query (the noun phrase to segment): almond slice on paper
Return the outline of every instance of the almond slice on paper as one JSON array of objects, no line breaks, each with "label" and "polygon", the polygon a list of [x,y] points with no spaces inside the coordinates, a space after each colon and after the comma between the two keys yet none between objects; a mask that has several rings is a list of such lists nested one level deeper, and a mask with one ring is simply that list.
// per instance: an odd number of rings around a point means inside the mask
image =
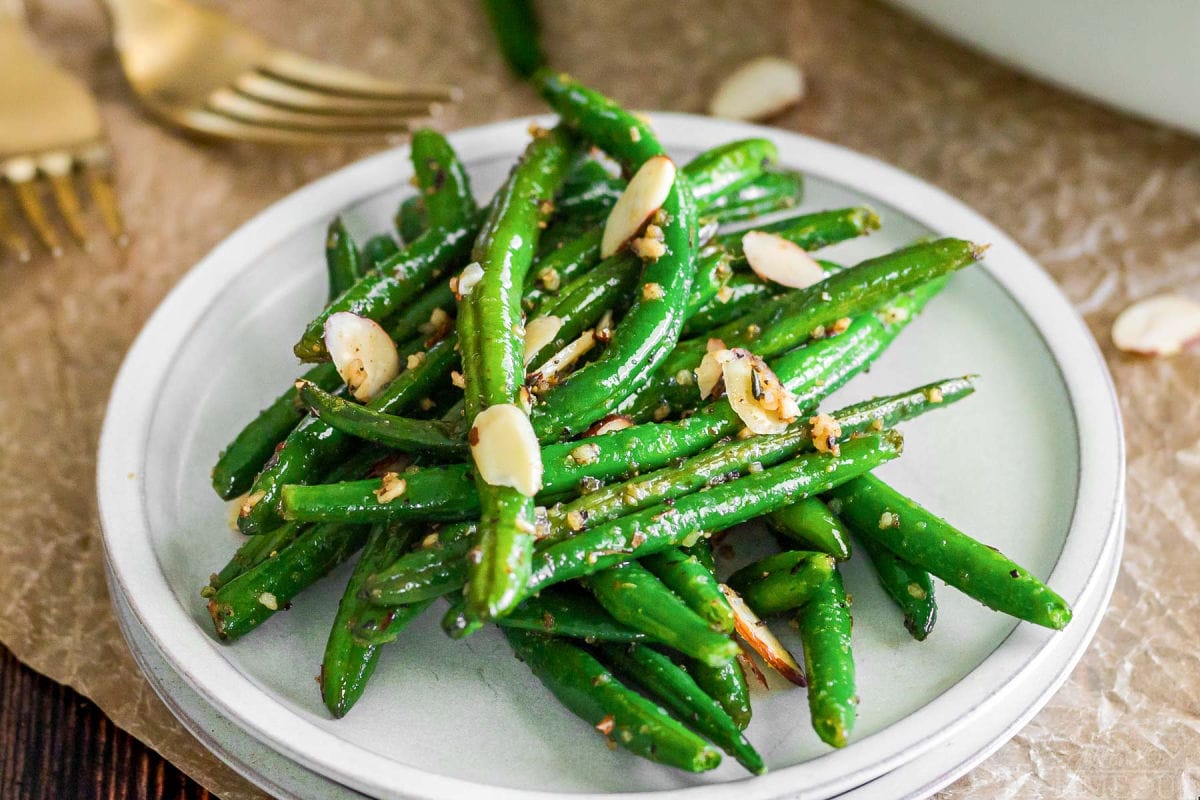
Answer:
[{"label": "almond slice on paper", "polygon": [[547,344],[552,341],[561,329],[564,321],[559,317],[551,315],[538,316],[526,324],[525,329],[524,345],[525,349],[524,362],[526,366],[541,350]]},{"label": "almond slice on paper", "polygon": [[369,401],[400,372],[400,362],[396,346],[388,334],[377,322],[349,312],[337,312],[330,315],[324,326],[324,340],[326,348],[338,372],[355,398],[361,402]]},{"label": "almond slice on paper", "polygon": [[674,163],[667,156],[654,156],[646,161],[633,176],[622,194],[611,210],[606,222],[601,245],[601,257],[606,258],[617,252],[636,236],[664,203],[675,181],[676,171]]},{"label": "almond slice on paper", "polygon": [[1122,351],[1151,356],[1168,356],[1177,354],[1190,343],[1200,339],[1200,303],[1181,295],[1166,294],[1138,301],[1119,314],[1112,327],[1112,340],[1116,347]]},{"label": "almond slice on paper", "polygon": [[724,584],[720,584],[720,589],[729,601],[734,614],[736,632],[768,665],[788,681],[800,687],[806,686],[806,680],[802,670],[791,654],[763,622],[734,590]]},{"label": "almond slice on paper", "polygon": [[803,249],[793,242],[777,235],[761,231],[750,231],[742,237],[743,252],[751,269],[763,280],[796,289],[806,288],[822,281],[827,277],[825,269]]},{"label": "almond slice on paper", "polygon": [[709,112],[713,116],[745,120],[757,120],[769,117],[796,103],[804,97],[805,85],[803,73],[794,63],[778,57],[762,57],[749,62],[733,72],[720,85],[710,101]]},{"label": "almond slice on paper", "polygon": [[477,415],[468,437],[472,457],[481,477],[490,485],[511,487],[528,497],[534,496],[541,488],[543,466],[538,441],[528,417],[520,408],[512,404],[499,404],[488,407]]}]

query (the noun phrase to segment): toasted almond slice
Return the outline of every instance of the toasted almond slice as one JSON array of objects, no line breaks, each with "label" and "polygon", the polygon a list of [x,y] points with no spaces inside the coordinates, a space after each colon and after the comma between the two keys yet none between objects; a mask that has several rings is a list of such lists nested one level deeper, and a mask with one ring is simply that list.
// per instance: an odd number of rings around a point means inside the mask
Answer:
[{"label": "toasted almond slice", "polygon": [[763,280],[791,288],[805,288],[820,282],[826,278],[826,272],[817,261],[795,243],[777,235],[761,231],[749,231],[742,238],[743,252],[752,270]]},{"label": "toasted almond slice", "polygon": [[720,588],[729,601],[734,614],[736,632],[769,666],[790,682],[801,687],[807,686],[802,670],[792,655],[775,636],[766,625],[734,590],[724,584],[720,584]]},{"label": "toasted almond slice", "polygon": [[[715,393],[723,378],[724,363],[738,356],[738,352],[746,352],[722,348],[714,349],[710,347],[696,370],[696,383],[702,400],[707,399]],[[714,341],[720,340],[710,340],[710,344]]]},{"label": "toasted almond slice", "polygon": [[583,437],[587,438],[621,430],[631,427],[635,424],[631,418],[625,415],[612,413],[604,417],[592,425],[584,432]]},{"label": "toasted almond slice", "polygon": [[594,347],[597,341],[597,337],[592,329],[587,329],[579,337],[566,345],[530,376],[531,383],[535,386],[537,391],[544,391],[557,380],[559,375],[570,369],[574,364]]},{"label": "toasted almond slice", "polygon": [[459,300],[464,297],[469,296],[474,288],[483,277],[484,273],[482,266],[477,262],[472,262],[463,269],[459,276],[455,286],[453,288]]},{"label": "toasted almond slice", "polygon": [[400,372],[400,362],[396,346],[388,334],[377,322],[349,312],[336,312],[327,319],[324,329],[324,341],[328,352],[338,372],[355,398],[361,402],[369,401]]},{"label": "toasted almond slice", "polygon": [[542,465],[539,444],[527,415],[514,404],[499,404],[488,407],[477,415],[468,438],[473,459],[481,477],[490,485],[511,487],[530,498],[541,489]]},{"label": "toasted almond slice", "polygon": [[525,363],[526,367],[530,362],[543,348],[547,344],[552,341],[561,329],[564,321],[559,317],[551,315],[538,316],[526,324],[524,341],[525,353]]},{"label": "toasted almond slice", "polygon": [[667,156],[656,156],[647,160],[634,175],[608,216],[602,238],[601,257],[606,258],[614,254],[636,237],[664,203],[675,181],[676,167]]},{"label": "toasted almond slice", "polygon": [[776,57],[762,57],[749,62],[733,72],[721,83],[709,104],[709,113],[713,116],[745,120],[757,120],[769,117],[796,103],[803,98],[805,90],[804,76],[800,69],[792,62]]},{"label": "toasted almond slice", "polygon": [[804,671],[771,630],[746,603],[740,595],[722,583],[721,592],[728,600],[733,611],[733,627],[744,642],[767,662],[767,666],[773,669],[789,681],[798,686],[806,686],[809,682],[804,680]]},{"label": "toasted almond slice", "polygon": [[737,353],[737,357],[726,360],[723,364],[723,377],[726,395],[731,406],[750,432],[761,435],[780,434],[797,418],[799,411],[795,399],[761,358],[745,351],[729,351]]},{"label": "toasted almond slice", "polygon": [[1181,295],[1167,294],[1138,301],[1121,312],[1112,326],[1112,339],[1116,347],[1122,351],[1151,356],[1170,356],[1178,353],[1191,342],[1200,339],[1200,303]]},{"label": "toasted almond slice", "polygon": [[742,648],[736,657],[739,664],[742,669],[744,677],[748,679],[752,675],[763,690],[769,690],[769,684],[765,676],[748,650],[742,644]]}]

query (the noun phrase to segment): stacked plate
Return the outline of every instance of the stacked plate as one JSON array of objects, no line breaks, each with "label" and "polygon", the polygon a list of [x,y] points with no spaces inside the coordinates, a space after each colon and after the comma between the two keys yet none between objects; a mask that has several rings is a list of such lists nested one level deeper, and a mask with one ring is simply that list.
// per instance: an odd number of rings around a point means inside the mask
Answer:
[{"label": "stacked plate", "polygon": [[[1086,648],[1108,602],[1123,537],[1124,452],[1117,406],[1102,358],[1079,319],[1046,275],[1004,234],[955,200],[893,168],[828,144],[780,131],[665,113],[653,118],[662,139],[677,160],[731,139],[765,135],[778,143],[783,164],[809,175],[805,210],[870,202],[884,219],[880,233],[827,251],[829,258],[850,263],[934,233],[992,243],[985,264],[960,274],[873,368],[839,393],[830,406],[959,374],[982,373],[975,397],[907,425],[906,454],[883,473],[890,482],[1043,577],[1074,606],[1075,618],[1065,632],[1053,633],[993,613],[951,590],[941,591],[938,628],[926,643],[913,642],[860,558],[845,565],[845,580],[855,599],[854,642],[861,702],[859,724],[850,747],[831,752],[810,732],[802,690],[774,690],[757,695],[749,735],[769,764],[769,774],[750,779],[733,762],[702,776],[682,774],[603,748],[590,728],[560,708],[492,631],[452,643],[428,614],[386,652],[367,695],[344,720],[329,720],[313,681],[347,569],[318,584],[253,634],[229,646],[214,641],[199,589],[237,546],[225,509],[208,486],[208,469],[223,444],[297,373],[289,356],[291,339],[321,304],[325,281],[321,247],[329,218],[341,212],[358,238],[384,229],[412,171],[403,149],[368,158],[295,193],[247,224],[192,270],[156,312],[131,350],[115,385],[101,442],[98,485],[112,595],[129,644],[156,690],[190,730],[243,775],[280,797],[530,797],[562,792],[596,798],[616,793],[695,798],[726,796],[732,787],[744,798],[920,797],[938,789],[1002,744],[1044,704]],[[525,120],[457,133],[452,137],[482,198],[498,186],[527,139]]]}]

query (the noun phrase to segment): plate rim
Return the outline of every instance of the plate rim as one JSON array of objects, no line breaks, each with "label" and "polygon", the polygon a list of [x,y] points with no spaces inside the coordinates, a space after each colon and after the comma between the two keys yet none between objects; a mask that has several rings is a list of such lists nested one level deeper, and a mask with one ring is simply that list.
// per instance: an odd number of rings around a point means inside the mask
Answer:
[{"label": "plate rim", "polygon": [[[547,791],[500,787],[423,771],[361,748],[317,726],[265,692],[220,653],[220,646],[199,629],[170,589],[149,537],[144,483],[138,478],[155,404],[145,389],[148,375],[159,381],[192,322],[253,254],[356,201],[400,184],[409,171],[407,145],[364,158],[289,194],[241,226],[195,265],[158,306],[129,350],[114,383],[100,439],[97,488],[105,554],[135,616],[183,678],[206,699],[257,738],[302,763],[362,791],[427,798],[487,788],[492,797],[550,797]],[[1079,468],[1075,507],[1064,546],[1049,577],[1074,607],[1095,588],[1099,558],[1114,529],[1124,485],[1124,443],[1118,403],[1106,364],[1081,318],[1042,268],[1010,238],[976,212],[934,186],[874,158],[797,133],[680,113],[658,112],[652,118],[664,142],[701,148],[734,138],[763,135],[779,143],[784,163],[859,192],[932,229],[991,243],[1005,270],[980,265],[1015,301],[1038,331],[1063,378],[1078,434]],[[1053,633],[1019,625],[987,659],[950,688],[911,715],[840,750],[755,778],[655,792],[622,794],[626,797],[714,797],[734,786],[747,797],[771,797],[794,790],[798,781],[815,794],[835,793],[883,773],[927,750],[1000,700],[1005,688],[1032,672],[1054,644]],[[515,151],[530,119],[549,119],[537,114],[450,133],[450,139],[467,161]],[[966,692],[963,686],[1015,668],[997,691],[952,717],[933,740],[912,735],[917,719],[935,718]],[[882,759],[868,755],[885,737],[922,741]],[[612,797],[612,793],[581,793],[578,798]],[[1088,537],[1087,531],[1105,530],[1104,536]]]}]

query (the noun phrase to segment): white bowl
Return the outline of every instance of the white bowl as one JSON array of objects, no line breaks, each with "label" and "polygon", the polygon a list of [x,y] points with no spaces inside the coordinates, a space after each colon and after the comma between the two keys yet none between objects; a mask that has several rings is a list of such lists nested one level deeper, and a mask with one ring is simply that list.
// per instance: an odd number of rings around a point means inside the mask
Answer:
[{"label": "white bowl", "polygon": [[968,3],[951,0],[889,0],[955,38],[1034,75],[1138,115],[1200,134],[1200,4],[1183,0],[1053,0],[974,0]]},{"label": "white bowl", "polygon": [[[860,721],[850,747],[830,752],[809,729],[805,699],[799,690],[758,696],[749,733],[773,771],[751,779],[732,762],[706,775],[685,775],[604,748],[593,730],[561,709],[491,630],[457,643],[444,637],[431,614],[414,624],[385,655],[366,695],[344,720],[329,720],[313,683],[346,568],[299,597],[294,608],[231,646],[215,642],[198,589],[236,547],[223,506],[207,486],[211,461],[232,434],[297,373],[289,344],[323,299],[323,227],[340,212],[358,236],[384,228],[411,172],[404,149],[366,159],[298,191],[242,227],[193,269],[157,310],[132,348],[114,386],[100,447],[98,485],[109,565],[130,610],[169,664],[203,699],[250,735],[310,770],[374,796],[529,798],[568,791],[587,797],[662,791],[673,797],[723,797],[734,782],[740,798],[829,797],[891,771],[981,723],[1031,685],[1053,686],[1056,661],[1072,648],[1069,638],[995,614],[949,589],[941,592],[939,627],[926,643],[913,642],[860,559],[849,562],[845,577],[856,601],[855,650],[859,667]],[[967,402],[904,426],[909,436],[903,459],[885,469],[890,481],[1039,574],[1078,609],[1103,588],[1103,557],[1118,536],[1124,469],[1119,414],[1105,365],[1083,324],[1043,271],[1004,234],[951,197],[891,167],[829,144],[779,131],[685,115],[659,114],[653,120],[667,147],[681,159],[729,139],[763,135],[779,143],[783,163],[809,174],[808,209],[871,201],[884,219],[883,231],[830,252],[848,262],[939,232],[993,244],[985,263],[960,274],[873,368],[839,395],[847,400],[970,372],[984,373],[979,392]],[[525,119],[453,134],[481,198],[494,190],[527,140]],[[1072,624],[1090,629],[1089,617]]]}]

